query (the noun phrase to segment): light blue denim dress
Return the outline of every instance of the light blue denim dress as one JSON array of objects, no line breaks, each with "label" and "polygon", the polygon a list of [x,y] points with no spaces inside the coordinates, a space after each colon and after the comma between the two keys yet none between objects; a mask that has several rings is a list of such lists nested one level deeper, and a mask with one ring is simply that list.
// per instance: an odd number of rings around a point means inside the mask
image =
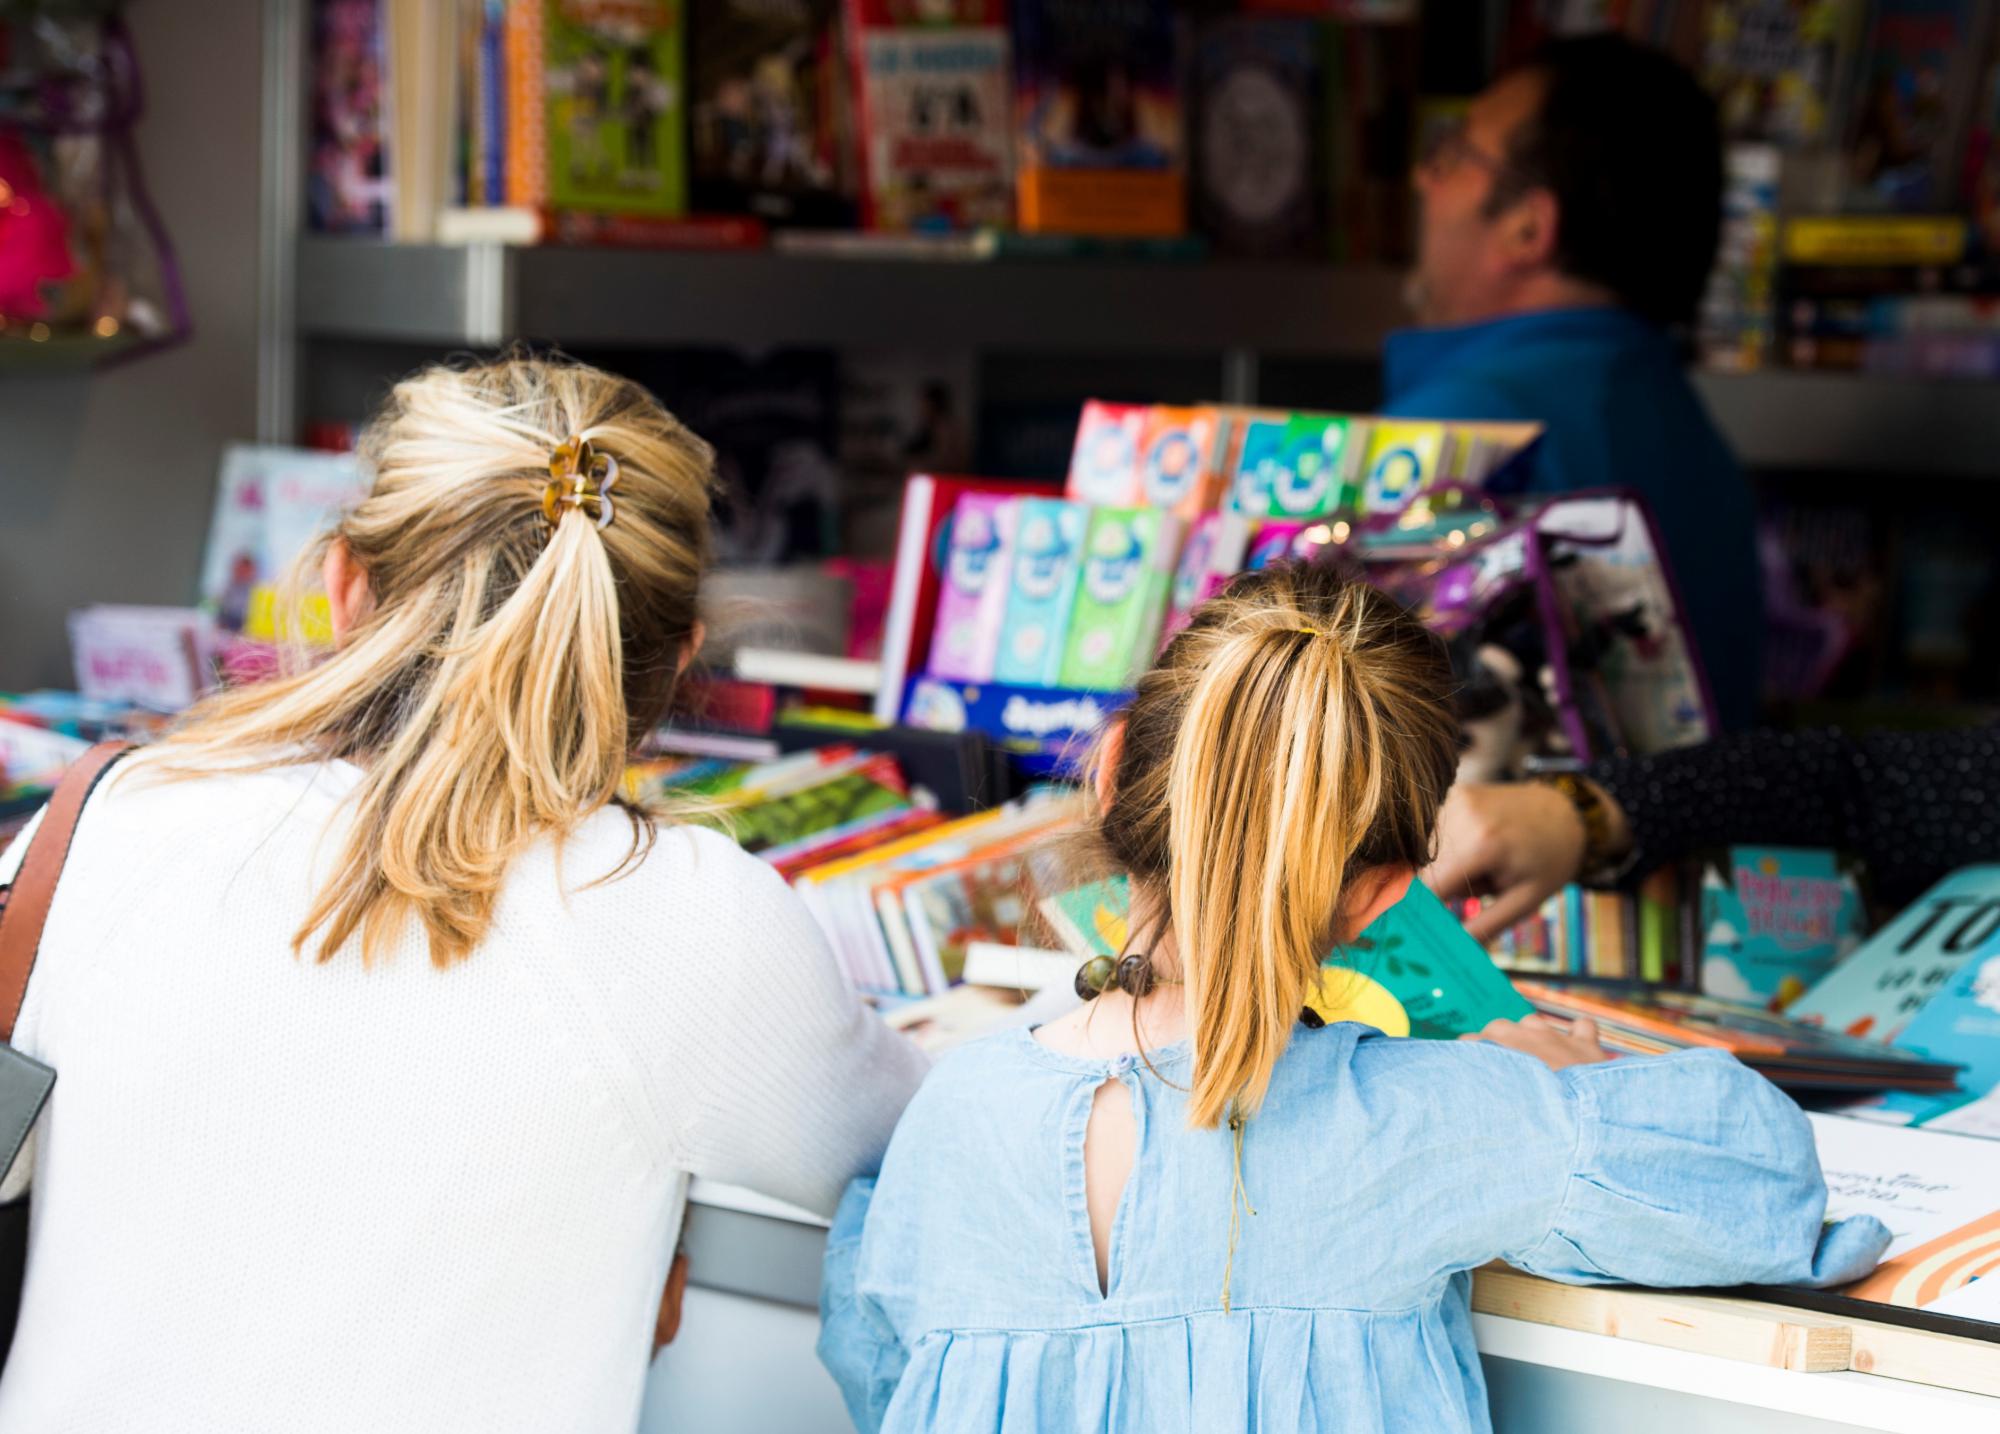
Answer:
[{"label": "light blue denim dress", "polygon": [[[1680,1286],[1844,1282],[1869,1270],[1890,1238],[1872,1217],[1823,1225],[1825,1193],[1809,1124],[1788,1097],[1725,1054],[1699,1052],[1551,1070],[1495,1045],[1394,1040],[1346,1023],[1297,1033],[1242,1141],[1240,1233],[1232,1264],[1228,1238],[1237,1169],[1231,1130],[1190,1130],[1184,1113],[1191,1054],[1184,1043],[1139,1059],[1085,1060],[1053,1052],[1021,1029],[972,1043],[940,1061],[901,1121],[877,1181],[853,1185],[837,1214],[826,1259],[820,1350],[861,1430],[1047,1434],[1267,1431],[1487,1431],[1491,1425],[1469,1317],[1470,1270],[1496,1258],[1556,1280]],[[1110,1076],[1130,1088],[1137,1130],[1136,1161],[1111,1231],[1109,1292],[1100,1294],[1086,1209],[1083,1144],[1095,1087]]]}]

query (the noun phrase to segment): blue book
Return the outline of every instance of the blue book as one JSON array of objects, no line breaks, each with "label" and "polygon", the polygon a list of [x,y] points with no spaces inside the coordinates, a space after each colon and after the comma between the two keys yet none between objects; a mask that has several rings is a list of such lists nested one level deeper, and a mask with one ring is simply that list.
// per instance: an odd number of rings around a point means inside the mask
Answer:
[{"label": "blue book", "polygon": [[1894,1092],[1885,1095],[1863,1112],[1871,1117],[1918,1125],[1940,1123],[1940,1127],[1991,1136],[2000,1130],[1992,1118],[1963,1123],[1945,1118],[1992,1095],[2000,1085],[2000,938],[1995,938],[1966,959],[1949,982],[1920,1009],[1896,1039],[1896,1045],[1932,1060],[1960,1064],[1960,1092],[1941,1096]]},{"label": "blue book", "polygon": [[1058,499],[1028,498],[1020,501],[1005,618],[993,676],[998,682],[1045,687],[1056,682],[1080,569],[1080,553],[1089,510],[1083,504]]},{"label": "blue book", "polygon": [[1705,874],[1702,892],[1703,955],[1700,984],[1704,994],[1761,1005],[1780,1012],[1860,945],[1863,927],[1860,893],[1852,878],[1840,870],[1833,851],[1769,847],[1734,847],[1728,851],[1726,864]]},{"label": "blue book", "polygon": [[1786,1009],[1792,1018],[1867,1039],[1893,1044],[1911,1019],[1961,970],[1971,956],[2000,935],[2000,865],[1962,868],[1934,886]]}]

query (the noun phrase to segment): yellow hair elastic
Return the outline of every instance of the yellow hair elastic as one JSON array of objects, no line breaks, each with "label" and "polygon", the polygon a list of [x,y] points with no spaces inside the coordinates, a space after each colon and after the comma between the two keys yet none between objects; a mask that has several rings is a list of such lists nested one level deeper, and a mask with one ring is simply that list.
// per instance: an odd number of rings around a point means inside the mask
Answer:
[{"label": "yellow hair elastic", "polygon": [[618,480],[619,466],[613,455],[598,452],[588,440],[577,436],[558,446],[550,455],[549,468],[551,479],[544,489],[542,509],[552,527],[559,522],[566,509],[573,508],[581,512],[601,530],[609,526],[616,513],[609,492]]}]

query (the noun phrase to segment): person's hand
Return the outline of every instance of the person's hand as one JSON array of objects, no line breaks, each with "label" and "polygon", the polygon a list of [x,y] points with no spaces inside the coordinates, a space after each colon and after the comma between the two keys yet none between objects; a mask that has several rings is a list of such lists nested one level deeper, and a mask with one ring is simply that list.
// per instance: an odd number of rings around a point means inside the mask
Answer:
[{"label": "person's hand", "polygon": [[1536,1058],[1556,1072],[1571,1066],[1611,1060],[1615,1057],[1600,1044],[1597,1025],[1591,1018],[1583,1017],[1566,1026],[1541,1014],[1531,1014],[1518,1021],[1495,1018],[1479,1032],[1462,1035],[1458,1039],[1468,1041],[1487,1041]]},{"label": "person's hand", "polygon": [[[1487,943],[1534,913],[1548,897],[1578,877],[1588,841],[1584,824],[1570,800],[1552,787],[1533,782],[1498,785],[1470,784],[1453,788],[1438,814],[1438,855],[1420,879],[1447,902],[1482,897],[1480,910],[1465,925],[1474,938]],[[1623,814],[1605,797],[1616,830],[1623,832]]]}]

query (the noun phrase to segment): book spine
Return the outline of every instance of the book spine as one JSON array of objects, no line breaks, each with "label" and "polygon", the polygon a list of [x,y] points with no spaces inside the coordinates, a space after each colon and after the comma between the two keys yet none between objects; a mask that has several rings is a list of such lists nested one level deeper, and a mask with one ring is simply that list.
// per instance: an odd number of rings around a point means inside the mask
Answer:
[{"label": "book spine", "polygon": [[935,479],[919,474],[910,478],[905,485],[894,563],[890,601],[884,623],[882,650],[882,674],[874,705],[874,716],[885,723],[900,721],[903,688],[912,667],[918,640],[917,621],[918,597],[930,559],[928,549],[936,487]]},{"label": "book spine", "polygon": [[547,202],[547,154],[545,61],[548,0],[508,0],[507,23],[508,204],[521,207],[538,207]]}]

